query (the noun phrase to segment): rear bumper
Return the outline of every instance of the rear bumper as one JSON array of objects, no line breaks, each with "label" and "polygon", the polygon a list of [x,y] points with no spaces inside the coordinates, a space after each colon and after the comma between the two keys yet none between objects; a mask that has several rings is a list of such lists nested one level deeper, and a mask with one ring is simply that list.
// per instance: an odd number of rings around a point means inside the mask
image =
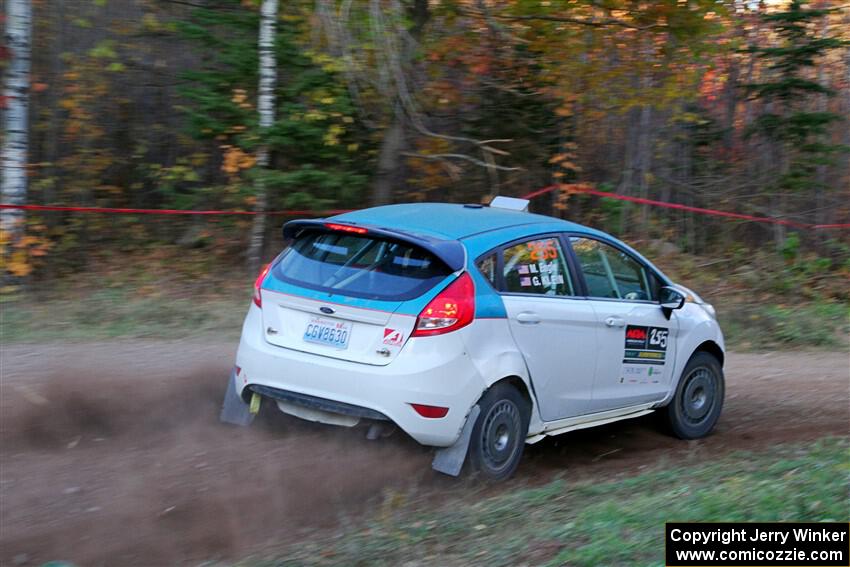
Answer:
[{"label": "rear bumper", "polygon": [[[436,446],[450,446],[457,440],[468,413],[485,388],[485,382],[468,355],[461,334],[469,331],[474,325],[447,335],[410,339],[396,358],[384,367],[345,361],[297,351],[269,344],[263,336],[261,311],[252,304],[244,323],[236,361],[241,370],[235,379],[237,392],[245,398],[245,388],[265,396],[324,411],[373,419],[388,418],[421,444]],[[423,418],[412,409],[411,403],[449,407],[446,417],[435,419]]]},{"label": "rear bumper", "polygon": [[266,397],[296,405],[310,409],[352,417],[376,420],[390,420],[383,414],[370,409],[314,396],[293,392],[258,384],[251,384],[246,389]]}]

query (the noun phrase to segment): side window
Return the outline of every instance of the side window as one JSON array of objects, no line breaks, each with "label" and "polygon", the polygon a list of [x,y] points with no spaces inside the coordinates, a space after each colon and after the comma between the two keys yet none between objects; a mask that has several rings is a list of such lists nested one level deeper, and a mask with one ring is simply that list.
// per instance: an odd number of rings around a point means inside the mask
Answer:
[{"label": "side window", "polygon": [[490,283],[490,284],[497,288],[496,272],[497,268],[496,254],[494,253],[488,255],[477,262],[477,266],[479,270]]},{"label": "side window", "polygon": [[596,240],[572,236],[571,243],[586,281],[589,296],[595,297],[634,300],[653,300],[657,293],[656,276],[647,272],[643,265],[627,254],[609,245]]},{"label": "side window", "polygon": [[505,280],[505,291],[509,292],[559,296],[575,295],[569,276],[563,252],[558,238],[551,237],[524,242],[505,249],[503,253],[503,272]]}]

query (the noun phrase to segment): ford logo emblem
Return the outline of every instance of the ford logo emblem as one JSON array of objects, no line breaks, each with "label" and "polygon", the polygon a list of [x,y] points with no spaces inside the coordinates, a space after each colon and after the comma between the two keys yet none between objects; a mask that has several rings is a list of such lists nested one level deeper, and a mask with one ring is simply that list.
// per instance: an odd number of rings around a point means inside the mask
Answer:
[{"label": "ford logo emblem", "polygon": [[332,314],[336,311],[334,309],[326,306],[322,306],[321,308],[320,306],[320,311],[326,314]]}]

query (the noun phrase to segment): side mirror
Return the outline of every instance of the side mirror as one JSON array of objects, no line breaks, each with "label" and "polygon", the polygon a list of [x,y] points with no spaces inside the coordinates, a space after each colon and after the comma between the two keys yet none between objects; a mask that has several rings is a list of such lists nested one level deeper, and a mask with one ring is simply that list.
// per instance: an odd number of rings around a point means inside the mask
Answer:
[{"label": "side mirror", "polygon": [[660,302],[664,315],[668,320],[673,310],[681,309],[684,306],[686,299],[685,295],[675,288],[669,287],[663,287],[660,291]]}]

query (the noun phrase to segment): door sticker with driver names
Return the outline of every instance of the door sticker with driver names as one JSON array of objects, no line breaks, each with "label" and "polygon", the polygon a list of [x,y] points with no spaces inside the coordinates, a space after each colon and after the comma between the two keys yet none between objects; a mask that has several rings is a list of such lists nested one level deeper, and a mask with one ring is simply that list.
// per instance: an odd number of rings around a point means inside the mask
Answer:
[{"label": "door sticker with driver names", "polygon": [[660,327],[637,326],[628,325],[625,332],[625,349],[623,362],[628,364],[661,365],[665,364],[667,346],[669,335],[669,329]]}]

